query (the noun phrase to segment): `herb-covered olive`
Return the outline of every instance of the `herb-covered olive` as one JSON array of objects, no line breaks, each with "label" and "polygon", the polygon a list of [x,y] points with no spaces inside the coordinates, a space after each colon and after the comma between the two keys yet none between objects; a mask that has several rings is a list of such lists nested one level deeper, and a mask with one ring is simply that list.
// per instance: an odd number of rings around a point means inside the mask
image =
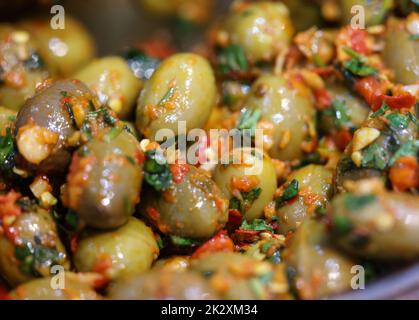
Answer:
[{"label": "herb-covered olive", "polygon": [[95,56],[95,46],[94,41],[82,24],[72,17],[65,15],[65,28],[51,28],[51,19],[47,18],[36,18],[24,21],[20,24],[22,28],[27,30],[33,36],[35,41],[39,48],[40,54],[51,72],[56,76],[68,77],[89,62]]},{"label": "herb-covered olive", "polygon": [[[277,299],[286,298],[288,286],[283,264],[275,266],[265,261],[260,261],[252,257],[237,253],[227,252],[220,252],[206,255],[191,261],[191,268],[208,277],[211,285],[223,299],[234,300],[247,300],[276,298]],[[277,290],[270,290],[275,287]]]},{"label": "herb-covered olive", "polygon": [[228,34],[230,44],[240,45],[244,50],[249,61],[254,62],[273,59],[278,53],[287,48],[291,40],[294,30],[289,14],[289,10],[283,3],[262,1],[244,6],[233,7],[232,11],[225,24],[225,29]]},{"label": "herb-covered olive", "polygon": [[341,12],[341,19],[343,24],[349,24],[356,14],[359,14],[359,10],[356,10],[356,5],[358,8],[362,8],[366,26],[372,26],[380,24],[384,21],[386,17],[393,8],[394,4],[394,0],[339,0],[340,4]]},{"label": "herb-covered olive", "polygon": [[[210,237],[226,225],[228,217],[228,201],[207,172],[203,170],[190,165],[173,164],[171,167],[173,173],[173,178],[170,184],[165,190],[160,192],[148,190],[149,194],[143,195],[143,200],[140,206],[140,212],[159,230],[163,233],[180,237],[198,239]],[[144,168],[147,177],[151,164],[146,160]]]},{"label": "herb-covered olive", "polygon": [[387,105],[384,105],[374,113],[364,122],[360,128],[355,131],[353,139],[346,149],[344,154],[338,163],[335,180],[335,187],[337,191],[341,192],[345,190],[345,183],[348,181],[355,181],[375,177],[386,177],[390,169],[400,157],[409,155],[415,157],[417,152],[417,135],[416,116],[410,112],[401,112],[397,110],[390,110]]},{"label": "herb-covered olive", "polygon": [[37,49],[30,34],[24,30],[18,29],[6,24],[0,24],[0,31],[0,104],[8,108],[18,111],[22,106],[27,98],[31,97],[35,92],[37,86],[48,77],[48,73],[44,66]]},{"label": "herb-covered olive", "polygon": [[369,109],[368,105],[360,98],[353,94],[342,85],[333,84],[326,87],[332,99],[332,105],[320,113],[319,125],[323,133],[328,134],[333,134],[342,129],[347,129],[358,128],[366,119],[368,117]]},{"label": "herb-covered olive", "polygon": [[275,168],[270,158],[266,155],[251,149],[234,149],[230,156],[233,160],[235,153],[240,153],[237,157],[241,156],[242,160],[237,163],[227,164],[229,165],[219,164],[216,168],[213,177],[216,184],[230,201],[230,208],[238,210],[248,222],[263,216],[263,208],[272,200],[277,187],[276,175]]},{"label": "herb-covered olive", "polygon": [[119,280],[112,284],[110,288],[109,297],[116,300],[153,300],[157,299],[162,300],[211,300],[219,298],[205,279],[197,273],[191,271],[183,272],[178,272],[158,270],[154,270],[147,273],[136,275],[132,275]]},{"label": "herb-covered olive", "polygon": [[[416,84],[419,80],[419,40],[407,31],[407,20],[398,20],[394,18],[390,18],[387,23],[386,38],[383,55],[386,66],[394,70],[396,81],[405,84]],[[417,15],[415,20],[418,20]]]},{"label": "herb-covered olive", "polygon": [[82,125],[85,116],[91,109],[95,110],[97,104],[95,98],[88,88],[78,80],[64,80],[58,81],[47,87],[41,90],[31,98],[27,100],[17,115],[15,132],[17,145],[20,154],[26,161],[30,165],[42,173],[62,172],[67,169],[71,159],[71,152],[74,148],[71,147],[71,141],[77,129]]},{"label": "herb-covered olive", "polygon": [[333,171],[321,165],[308,165],[292,173],[289,177],[283,188],[282,195],[276,200],[278,207],[276,214],[279,219],[278,230],[280,233],[285,234],[296,229],[304,221],[307,216],[312,216],[317,208],[325,206],[332,195],[333,189]]},{"label": "herb-covered olive", "polygon": [[106,104],[121,118],[125,118],[131,115],[131,112],[142,85],[141,81],[135,77],[128,65],[122,58],[115,56],[110,56],[93,61],[74,75],[74,78],[81,80],[84,83],[97,95],[101,104]]},{"label": "herb-covered olive", "polygon": [[17,287],[9,293],[9,297],[13,300],[97,300],[101,299],[100,295],[88,284],[78,279],[78,275],[67,272],[64,276],[56,275],[56,276],[32,280]]},{"label": "herb-covered olive", "polygon": [[74,254],[74,263],[78,271],[85,272],[100,272],[106,275],[107,278],[112,280],[128,274],[143,272],[148,270],[154,260],[158,256],[159,250],[157,243],[152,230],[141,221],[131,216],[127,223],[118,229],[106,231],[97,231],[89,229],[83,231],[80,236],[76,251]]},{"label": "herb-covered olive", "polygon": [[315,111],[309,98],[304,96],[291,87],[284,78],[272,75],[262,75],[252,86],[250,94],[245,104],[246,109],[260,114],[259,126],[264,129],[264,148],[266,147],[271,157],[283,160],[294,160],[302,157],[305,149],[305,144],[310,145],[312,140],[316,139],[315,124]]},{"label": "herb-covered olive", "polygon": [[355,264],[353,261],[342,254],[331,245],[324,225],[312,219],[306,219],[295,233],[291,239],[291,243],[283,254],[285,260],[288,265],[294,287],[299,297],[303,299],[317,299],[321,297],[325,297],[342,292],[351,288],[351,279],[355,276],[351,273],[351,269]]},{"label": "herb-covered olive", "polygon": [[135,210],[135,206],[140,201],[139,197],[143,175],[142,170],[143,154],[140,148],[139,143],[133,135],[127,132],[121,127],[114,127],[101,137],[94,138],[74,153],[67,180],[67,185],[64,192],[63,199],[66,205],[79,214],[80,218],[89,226],[101,229],[106,229],[119,227],[126,223]]},{"label": "herb-covered olive", "polygon": [[417,196],[408,194],[382,191],[384,192],[355,194],[347,193],[335,197],[329,210],[332,233],[338,245],[350,253],[359,257],[386,260],[394,260],[411,259],[419,257],[419,209]]},{"label": "herb-covered olive", "polygon": [[6,133],[6,129],[8,128],[12,128],[14,122],[16,118],[17,112],[14,111],[4,107],[0,106],[0,136],[4,136]]},{"label": "herb-covered olive", "polygon": [[3,231],[0,237],[0,274],[12,287],[37,277],[45,277],[50,275],[50,268],[55,265],[60,265],[67,269],[69,268],[69,261],[65,249],[58,236],[56,226],[50,212],[41,208],[32,201],[27,198],[23,198],[17,193],[12,191],[5,195],[0,195],[2,205],[0,205],[0,214],[3,218],[0,225]]},{"label": "herb-covered olive", "polygon": [[216,90],[214,74],[210,65],[206,59],[198,55],[189,53],[173,55],[162,62],[155,71],[150,79],[146,83],[141,93],[138,103],[136,119],[136,125],[139,131],[148,138],[154,140],[157,132],[161,129],[170,129],[176,136],[178,133],[178,122],[184,120],[187,132],[192,129],[197,128],[203,128],[209,118],[212,109],[215,103]]}]

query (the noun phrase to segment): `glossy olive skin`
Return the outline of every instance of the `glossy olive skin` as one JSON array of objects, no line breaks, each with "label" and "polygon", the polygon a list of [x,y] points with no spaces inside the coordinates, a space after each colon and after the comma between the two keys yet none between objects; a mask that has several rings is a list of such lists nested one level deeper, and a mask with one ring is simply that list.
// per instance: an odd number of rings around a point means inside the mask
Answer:
[{"label": "glossy olive skin", "polygon": [[[348,129],[351,128],[356,128],[360,127],[362,123],[366,120],[370,111],[369,106],[360,98],[353,94],[349,91],[343,86],[339,84],[328,84],[327,89],[332,99],[344,103],[345,108],[345,112],[349,119],[350,120],[343,124],[343,127]],[[320,116],[319,123],[320,128],[324,134],[332,134],[336,130],[341,129],[334,123],[334,119],[328,115],[322,112]]]},{"label": "glossy olive skin", "polygon": [[10,298],[13,300],[97,300],[101,299],[100,295],[95,292],[89,285],[77,280],[77,275],[68,272],[63,278],[65,289],[52,289],[51,284],[56,284],[59,276],[45,278],[32,280],[19,286],[9,293]]},{"label": "glossy olive skin", "polygon": [[[382,192],[375,195],[368,195],[372,198],[366,204],[355,207],[351,206],[352,197],[358,196],[350,193],[343,194],[334,198],[329,213],[332,223],[332,232],[335,236],[336,243],[344,250],[354,255],[367,258],[382,260],[405,260],[417,258],[419,255],[419,241],[418,237],[419,219],[419,210],[417,196],[403,193]],[[341,230],[336,220],[344,221],[347,226],[346,230]]]},{"label": "glossy olive skin", "polygon": [[295,233],[291,239],[291,243],[284,253],[284,257],[286,262],[296,273],[293,281],[299,297],[303,299],[315,299],[327,297],[351,289],[351,279],[355,276],[351,273],[351,269],[356,263],[331,246],[331,243],[327,236],[326,226],[312,219],[306,219]]},{"label": "glossy olive skin", "polygon": [[4,135],[5,133],[6,128],[11,128],[16,118],[17,112],[14,111],[1,106],[0,107],[0,135]]},{"label": "glossy olive skin", "polygon": [[393,7],[394,1],[392,0],[375,0],[371,1],[361,0],[339,0],[342,13],[341,20],[343,24],[350,24],[351,20],[359,11],[351,12],[351,9],[355,6],[361,6],[364,8],[365,16],[365,22],[366,26],[373,26],[382,23]]},{"label": "glossy olive skin", "polygon": [[393,18],[390,18],[387,23],[387,28],[385,40],[385,47],[383,54],[384,61],[387,67],[394,71],[396,81],[405,84],[413,84],[419,80],[419,41],[414,41],[409,39],[410,35],[405,29],[404,22]]},{"label": "glossy olive skin", "polygon": [[[271,75],[263,75],[253,83],[250,94],[245,104],[246,108],[253,109],[261,109],[261,121],[267,122],[273,125],[273,130],[272,135],[268,136],[272,139],[272,145],[268,151],[270,157],[282,160],[292,160],[299,159],[304,155],[301,145],[308,135],[307,128],[307,122],[315,122],[315,111],[308,97],[303,96],[287,84],[284,78]],[[290,140],[286,145],[281,147],[280,143],[282,136],[286,131],[290,131]],[[261,90],[264,94],[258,94]]]},{"label": "glossy olive skin", "polygon": [[125,61],[121,58],[116,56],[110,56],[93,61],[74,75],[74,78],[80,80],[88,86],[98,97],[101,104],[106,104],[122,119],[127,118],[131,113],[133,109],[135,101],[138,95],[142,85],[141,81],[135,77]]},{"label": "glossy olive skin", "polygon": [[303,31],[309,28],[314,25],[320,26],[322,18],[321,15],[321,9],[319,5],[310,0],[284,0],[282,1],[289,9],[290,13],[292,22],[295,27],[296,31]]},{"label": "glossy olive skin", "polygon": [[186,129],[187,132],[194,128],[203,128],[209,118],[212,109],[215,103],[216,90],[214,74],[210,65],[206,59],[198,55],[189,53],[173,55],[162,62],[145,85],[142,91],[138,102],[136,118],[136,126],[138,130],[148,138],[155,140],[157,131],[161,129],[170,129],[176,136],[178,133],[178,121],[185,121]]},{"label": "glossy olive skin", "polygon": [[110,137],[95,138],[90,141],[74,154],[70,171],[67,177],[66,204],[79,214],[80,218],[89,226],[101,229],[117,228],[126,223],[135,210],[135,205],[140,201],[139,196],[141,188],[143,175],[142,170],[142,164],[139,160],[142,154],[139,143],[132,134],[123,130],[115,137]]},{"label": "glossy olive skin", "polygon": [[150,268],[153,261],[158,255],[159,249],[154,236],[152,230],[144,224],[141,220],[131,217],[126,224],[117,229],[108,231],[102,231],[86,230],[81,234],[74,257],[74,263],[78,271],[85,272],[90,272],[95,271],[95,267],[105,262],[110,261],[110,266],[103,271],[107,278],[112,280],[129,274],[147,271]]},{"label": "glossy olive skin", "polygon": [[284,4],[264,1],[256,3],[252,3],[247,6],[243,6],[230,13],[225,25],[225,29],[229,36],[230,42],[241,46],[244,50],[248,59],[252,62],[264,60],[271,60],[282,50],[288,46],[291,40],[294,30],[289,14],[289,10]]},{"label": "glossy olive skin", "polygon": [[25,141],[20,141],[19,136],[24,133],[25,129],[28,125],[38,127],[57,137],[56,143],[52,147],[47,157],[39,163],[32,160],[27,156],[23,155],[27,162],[39,172],[48,174],[50,173],[63,172],[67,169],[71,159],[71,153],[73,149],[68,144],[68,139],[74,134],[77,129],[72,113],[65,106],[63,92],[69,97],[86,112],[89,110],[91,101],[95,105],[96,99],[87,87],[79,81],[75,80],[60,80],[41,90],[34,96],[26,101],[17,116],[15,128],[15,133],[17,137],[17,146],[20,152],[29,146],[25,145]]},{"label": "glossy olive skin", "polygon": [[95,55],[95,46],[94,41],[91,36],[80,22],[66,14],[65,19],[65,29],[53,29],[51,26],[51,18],[35,18],[21,22],[20,26],[28,31],[34,38],[39,48],[41,55],[52,74],[58,77],[67,77],[71,75],[90,61]]},{"label": "glossy olive skin", "polygon": [[197,273],[191,271],[179,272],[175,272],[154,270],[147,273],[134,275],[119,280],[112,284],[109,291],[109,298],[116,300],[204,300],[211,300],[218,299],[217,295],[204,278]]},{"label": "glossy olive skin", "polygon": [[[239,178],[251,175],[256,177],[259,182],[255,188],[259,188],[262,190],[258,198],[246,208],[243,216],[247,221],[251,221],[262,216],[264,207],[272,200],[277,187],[276,175],[275,168],[270,158],[265,154],[259,153],[259,156],[255,156],[251,155],[252,149],[239,149],[252,159],[253,168],[251,167],[243,161],[238,164],[228,164],[230,165],[219,164],[214,171],[213,178],[216,184],[229,200],[233,197],[234,188],[232,185],[232,179]],[[234,157],[232,153],[230,157]]]},{"label": "glossy olive skin", "polygon": [[254,282],[258,282],[258,276],[267,276],[275,271],[273,265],[267,262],[260,261],[244,254],[229,252],[220,252],[209,254],[197,259],[191,261],[191,269],[199,272],[203,274],[209,275],[210,284],[216,289],[223,299],[232,300],[246,300],[265,299],[272,298],[269,288],[266,284],[261,284],[261,291],[254,289]]},{"label": "glossy olive skin", "polygon": [[314,210],[319,206],[325,205],[332,195],[333,191],[333,171],[321,165],[309,165],[297,170],[288,177],[288,182],[289,182],[296,178],[299,184],[299,194],[296,200],[278,207],[276,214],[279,219],[278,227],[278,231],[283,234],[286,234],[290,231],[296,230],[301,223],[306,219],[306,217],[314,214]]},{"label": "glossy olive skin", "polygon": [[193,166],[189,166],[188,172],[180,183],[173,182],[168,189],[159,194],[150,190],[144,196],[139,209],[142,215],[146,217],[151,223],[163,233],[188,238],[209,238],[222,228],[226,224],[228,217],[228,201],[219,189],[215,183],[206,172]]},{"label": "glossy olive skin", "polygon": [[[57,264],[62,265],[65,269],[69,269],[70,265],[66,251],[58,235],[54,220],[49,212],[35,205],[31,208],[22,212],[13,223],[11,227],[15,229],[18,236],[14,243],[3,234],[0,238],[0,275],[13,287],[39,276],[49,276],[51,264]],[[21,246],[15,242],[28,243],[32,245],[38,245],[56,251],[59,257],[59,261],[47,261],[33,267],[37,274],[30,272],[23,272],[20,268],[21,263],[15,255],[16,247]]]},{"label": "glossy olive skin", "polygon": [[18,111],[22,106],[27,98],[31,97],[35,93],[36,87],[49,76],[48,72],[43,64],[39,55],[38,49],[34,43],[33,38],[26,32],[20,29],[7,24],[0,24],[0,60],[2,67],[0,74],[0,105]]}]

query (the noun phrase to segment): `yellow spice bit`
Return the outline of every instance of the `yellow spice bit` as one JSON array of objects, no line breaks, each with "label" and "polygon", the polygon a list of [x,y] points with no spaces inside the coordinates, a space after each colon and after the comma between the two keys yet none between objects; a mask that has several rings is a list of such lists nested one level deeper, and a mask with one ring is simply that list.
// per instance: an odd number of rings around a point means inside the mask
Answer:
[{"label": "yellow spice bit", "polygon": [[284,131],[281,137],[279,144],[279,148],[282,149],[286,148],[286,147],[289,143],[291,139],[291,130],[288,129]]},{"label": "yellow spice bit", "polygon": [[355,152],[361,150],[370,144],[377,139],[380,135],[380,131],[374,128],[365,127],[359,129],[355,131],[353,140],[352,151]]},{"label": "yellow spice bit", "polygon": [[45,208],[49,208],[57,204],[57,199],[49,192],[43,192],[40,199],[41,201],[41,206]]},{"label": "yellow spice bit", "polygon": [[72,111],[74,116],[74,119],[76,123],[79,128],[83,125],[85,119],[86,113],[82,105],[78,104],[74,104],[72,107]]},{"label": "yellow spice bit", "polygon": [[395,223],[395,221],[394,217],[390,214],[386,213],[383,213],[379,215],[375,222],[375,225],[377,229],[381,232],[385,232],[391,230]]},{"label": "yellow spice bit", "polygon": [[351,158],[353,162],[354,162],[357,167],[360,167],[362,162],[362,156],[361,152],[357,151],[351,154]]},{"label": "yellow spice bit", "polygon": [[123,105],[121,99],[117,98],[113,98],[109,100],[108,104],[111,109],[117,114],[118,114],[122,111],[122,107]]}]

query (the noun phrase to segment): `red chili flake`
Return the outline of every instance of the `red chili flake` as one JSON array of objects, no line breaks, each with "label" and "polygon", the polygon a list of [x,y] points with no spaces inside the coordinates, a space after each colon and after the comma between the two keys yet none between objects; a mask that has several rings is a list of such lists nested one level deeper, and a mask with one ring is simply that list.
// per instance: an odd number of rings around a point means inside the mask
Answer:
[{"label": "red chili flake", "polygon": [[191,256],[192,259],[198,258],[206,254],[217,252],[234,252],[234,244],[231,238],[227,235],[227,231],[223,230],[214,236],[199,247],[197,249]]},{"label": "red chili flake", "polygon": [[317,89],[313,90],[313,92],[316,102],[316,106],[317,106],[319,110],[323,110],[331,106],[332,102],[332,99],[329,93],[326,89],[322,88],[323,89]]},{"label": "red chili flake", "polygon": [[138,152],[137,151],[135,155],[135,159],[137,163],[137,164],[141,165],[142,164],[145,162],[145,156],[143,152],[139,151]]},{"label": "red chili flake", "polygon": [[382,86],[380,82],[377,78],[372,76],[366,77],[361,79],[357,81],[355,85],[355,89],[365,100],[371,107],[372,110],[374,111],[378,110],[381,106],[382,102],[383,91]]},{"label": "red chili flake", "polygon": [[398,96],[389,96],[387,95],[383,96],[383,99],[390,108],[393,109],[411,108],[416,102],[416,98],[412,95],[408,93],[405,93]]},{"label": "red chili flake", "polygon": [[327,66],[323,67],[320,67],[312,68],[311,71],[317,74],[322,77],[327,78],[333,75],[339,75],[339,74],[335,67],[331,66]]},{"label": "red chili flake", "polygon": [[350,38],[351,44],[351,48],[355,51],[362,54],[366,54],[367,55],[371,53],[370,49],[367,45],[367,41],[366,41],[368,34],[365,30],[359,29],[348,28],[348,33]]},{"label": "red chili flake", "polygon": [[112,261],[111,257],[107,254],[101,254],[96,261],[92,268],[92,271],[95,272],[103,274],[104,273],[112,266]]},{"label": "red chili flake", "polygon": [[160,214],[156,209],[152,207],[148,207],[147,209],[146,207],[146,211],[149,217],[154,221],[158,221],[160,218]]},{"label": "red chili flake", "polygon": [[149,56],[161,59],[164,59],[174,54],[177,51],[170,44],[170,43],[164,40],[160,39],[153,38],[148,40],[141,42],[137,45],[138,48],[142,50]]},{"label": "red chili flake", "polygon": [[71,237],[70,242],[70,246],[71,252],[75,253],[77,250],[78,244],[79,234],[75,234]]},{"label": "red chili flake", "polygon": [[291,45],[285,59],[287,68],[289,69],[296,65],[300,60],[304,57],[302,53],[296,45]]},{"label": "red chili flake", "polygon": [[19,233],[18,233],[17,229],[11,226],[4,226],[3,229],[5,237],[11,241],[12,243],[16,243],[16,241],[19,237]]},{"label": "red chili flake", "polygon": [[239,228],[243,220],[243,217],[240,212],[236,209],[229,209],[229,215],[227,225],[227,229],[231,231],[235,230]]},{"label": "red chili flake", "polygon": [[346,147],[350,142],[352,139],[352,135],[348,128],[343,128],[337,132],[332,137],[335,144],[340,151],[344,151]]},{"label": "red chili flake", "polygon": [[172,171],[173,181],[178,184],[182,182],[184,178],[190,170],[188,164],[171,164],[170,167],[171,173]]},{"label": "red chili flake", "polygon": [[0,300],[11,300],[11,296],[10,298],[8,291],[2,286],[0,286]]},{"label": "red chili flake", "polygon": [[237,242],[242,243],[251,243],[256,241],[259,239],[259,235],[261,232],[262,231],[248,230],[244,230],[238,229],[237,231],[236,229],[234,235]]},{"label": "red chili flake", "polygon": [[12,216],[19,216],[21,213],[21,208],[14,202],[21,197],[21,194],[12,190],[13,191],[11,191],[4,195],[0,195],[0,219],[1,217]]}]

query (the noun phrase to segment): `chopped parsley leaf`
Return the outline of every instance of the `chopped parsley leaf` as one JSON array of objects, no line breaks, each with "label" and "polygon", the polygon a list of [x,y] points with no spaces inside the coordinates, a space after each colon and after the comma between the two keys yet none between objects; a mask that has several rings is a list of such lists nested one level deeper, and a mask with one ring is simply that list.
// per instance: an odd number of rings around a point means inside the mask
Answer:
[{"label": "chopped parsley leaf", "polygon": [[352,59],[344,62],[343,64],[344,68],[352,73],[352,74],[363,77],[377,74],[377,70],[374,68],[367,65],[367,58],[364,56],[356,52],[350,48],[344,48],[344,50]]},{"label": "chopped parsley leaf", "polygon": [[324,114],[332,118],[334,123],[337,128],[342,128],[346,126],[350,121],[350,119],[347,113],[346,108],[345,102],[336,99],[332,102],[331,106],[324,111]]},{"label": "chopped parsley leaf", "polygon": [[261,117],[261,113],[260,109],[253,109],[255,110],[249,109],[243,109],[241,113],[236,127],[240,130],[250,130],[252,135],[253,136],[254,136],[256,128],[257,123]]},{"label": "chopped parsley leaf", "polygon": [[359,195],[346,194],[344,200],[344,204],[346,208],[350,211],[356,211],[373,202],[376,200],[376,196],[372,194],[362,195],[357,196]]},{"label": "chopped parsley leaf", "polygon": [[195,239],[185,238],[173,235],[170,235],[171,242],[176,245],[179,246],[187,246],[200,245],[201,243],[201,241]]},{"label": "chopped parsley leaf", "polygon": [[172,181],[172,174],[166,160],[160,151],[156,150],[150,150],[145,153],[146,159],[144,165],[144,177],[145,181],[157,191],[161,191],[167,189],[170,185]]},{"label": "chopped parsley leaf", "polygon": [[285,202],[292,199],[298,195],[299,188],[299,184],[297,180],[295,179],[294,178],[286,188],[281,196],[276,199],[276,202],[277,206],[283,205]]},{"label": "chopped parsley leaf", "polygon": [[240,46],[236,44],[232,44],[227,47],[222,49],[218,57],[219,63],[219,67],[222,74],[228,74],[231,72],[235,72],[246,71],[248,68],[248,63],[244,49]]},{"label": "chopped parsley leaf", "polygon": [[240,230],[255,231],[265,231],[274,232],[273,227],[268,224],[267,224],[265,220],[261,219],[255,219],[251,222],[250,223],[245,220],[242,223],[240,227]]},{"label": "chopped parsley leaf", "polygon": [[409,140],[400,146],[400,147],[389,161],[389,165],[392,166],[400,157],[407,156],[416,156],[419,151],[419,140]]}]

